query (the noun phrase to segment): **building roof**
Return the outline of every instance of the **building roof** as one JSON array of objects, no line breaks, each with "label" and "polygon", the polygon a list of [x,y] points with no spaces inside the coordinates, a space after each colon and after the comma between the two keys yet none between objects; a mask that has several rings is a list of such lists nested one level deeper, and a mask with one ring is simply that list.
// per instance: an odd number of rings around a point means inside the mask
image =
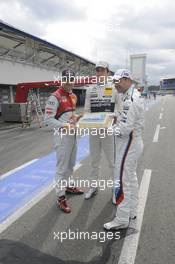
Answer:
[{"label": "building roof", "polygon": [[0,59],[19,60],[25,63],[32,63],[36,64],[40,67],[48,67],[54,70],[59,69],[59,70],[65,67],[70,67],[80,69],[81,67],[81,73],[90,74],[89,69],[94,70],[95,68],[95,63],[89,60],[63,48],[31,34],[27,33],[24,31],[6,23],[0,19]]}]

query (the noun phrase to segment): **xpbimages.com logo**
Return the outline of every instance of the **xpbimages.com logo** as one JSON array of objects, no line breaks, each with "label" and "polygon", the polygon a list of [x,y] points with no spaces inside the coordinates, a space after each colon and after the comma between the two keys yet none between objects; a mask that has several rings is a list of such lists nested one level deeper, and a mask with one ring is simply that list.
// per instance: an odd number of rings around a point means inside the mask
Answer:
[{"label": "xpbimages.com logo", "polygon": [[99,240],[99,242],[103,243],[107,240],[113,240],[111,239],[118,240],[120,239],[120,231],[112,232],[98,232],[92,231],[93,232],[84,231],[75,230],[77,231],[71,231],[69,228],[68,231],[60,232],[53,232],[53,239],[56,240],[60,240],[61,242],[61,243],[66,240]]},{"label": "xpbimages.com logo", "polygon": [[61,190],[65,190],[65,189],[68,185],[69,187],[86,188],[91,188],[89,187],[95,188],[99,188],[100,190],[104,190],[110,188],[116,189],[114,188],[120,188],[120,180],[117,180],[113,181],[112,179],[104,180],[106,179],[102,179],[94,180],[96,179],[91,180],[85,179],[76,179],[72,176],[67,179],[64,179],[57,182],[54,182],[54,187],[55,187]]},{"label": "xpbimages.com logo", "polygon": [[[113,81],[113,77],[111,76],[98,76],[100,77],[94,76],[96,75],[89,77],[91,76],[70,76],[72,75],[66,76],[59,76],[61,75],[55,76],[54,74],[54,83],[58,83],[61,82],[61,85],[66,83],[68,82],[74,84],[74,83],[79,84],[86,83],[97,84],[104,85],[105,83],[109,83]],[[119,79],[118,83],[120,81]]]},{"label": "xpbimages.com logo", "polygon": [[111,127],[107,128],[80,128],[77,123],[75,128],[70,125],[72,124],[67,124],[67,127],[59,128],[54,128],[54,136],[59,136],[62,138],[65,136],[69,135],[70,136],[82,136],[80,137],[89,136],[97,136],[97,134],[100,138],[104,138],[108,136],[118,136],[120,135],[120,131],[118,127],[116,126]]}]

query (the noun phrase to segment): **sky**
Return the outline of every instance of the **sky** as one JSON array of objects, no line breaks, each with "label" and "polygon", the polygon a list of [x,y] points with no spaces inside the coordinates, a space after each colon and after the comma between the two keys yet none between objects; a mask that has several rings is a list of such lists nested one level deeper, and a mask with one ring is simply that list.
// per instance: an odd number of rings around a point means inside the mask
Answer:
[{"label": "sky", "polygon": [[146,72],[148,84],[159,84],[160,78],[165,77],[175,76],[175,1],[171,0],[103,0],[45,0],[0,0],[0,18],[5,22],[57,45],[95,62],[99,60],[106,60],[110,65],[111,69],[115,71],[119,68],[129,67],[129,56],[133,54],[147,53],[147,57]]}]

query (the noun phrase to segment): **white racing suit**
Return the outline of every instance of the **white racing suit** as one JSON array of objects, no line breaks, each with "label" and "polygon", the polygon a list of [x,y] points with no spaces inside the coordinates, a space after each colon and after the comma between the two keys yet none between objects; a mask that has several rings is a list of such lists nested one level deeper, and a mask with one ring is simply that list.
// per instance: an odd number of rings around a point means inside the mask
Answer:
[{"label": "white racing suit", "polygon": [[[104,85],[95,85],[87,89],[86,93],[85,108],[85,112],[89,113],[104,112],[109,112],[113,113],[115,111],[120,111],[119,107],[121,102],[121,98],[120,96],[112,84],[108,83]],[[91,175],[91,180],[98,180],[99,170],[102,151],[103,150],[105,154],[106,158],[108,162],[109,172],[110,173],[109,177],[110,179],[114,177],[114,164],[115,156],[114,149],[115,151],[114,144],[114,135],[108,135],[106,134],[104,138],[99,134],[99,135],[90,135],[89,142],[90,140],[90,146],[91,168],[92,166]]]},{"label": "white racing suit", "polygon": [[50,128],[54,130],[54,147],[56,152],[57,162],[56,166],[55,183],[55,188],[57,197],[65,195],[66,183],[74,182],[69,180],[73,175],[73,169],[75,165],[76,157],[77,144],[76,139],[76,134],[69,135],[69,133],[65,133],[67,130],[63,130],[64,135],[61,135],[61,128],[65,127],[74,113],[76,104],[76,96],[72,93],[68,93],[66,92],[61,88],[49,97],[45,109],[45,122]]},{"label": "white racing suit", "polygon": [[132,85],[129,90],[124,94],[122,99],[123,103],[123,109],[115,127],[118,131],[118,135],[116,139],[116,153],[115,172],[114,177],[115,183],[113,195],[113,203],[117,204],[117,209],[116,216],[119,221],[124,222],[129,222],[129,218],[136,216],[137,212],[138,200],[138,181],[136,171],[137,165],[137,161],[141,154],[143,150],[142,132],[144,124],[144,104],[143,100],[140,96],[140,94]]}]

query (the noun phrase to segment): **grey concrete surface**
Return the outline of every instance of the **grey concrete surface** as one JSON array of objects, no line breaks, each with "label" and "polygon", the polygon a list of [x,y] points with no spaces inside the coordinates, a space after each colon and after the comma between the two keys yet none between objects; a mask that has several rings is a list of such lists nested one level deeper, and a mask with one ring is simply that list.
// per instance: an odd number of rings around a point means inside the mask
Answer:
[{"label": "grey concrete surface", "polygon": [[[98,195],[87,201],[83,200],[83,196],[68,196],[68,200],[72,208],[72,214],[66,215],[56,208],[54,190],[49,194],[14,223],[0,235],[0,263],[7,264],[15,263],[22,264],[32,263],[36,264],[47,263],[51,263],[69,264],[80,263],[99,264],[97,263],[117,264],[121,251],[126,231],[121,231],[119,240],[106,240],[101,243],[99,238],[95,240],[67,240],[61,243],[59,239],[54,239],[54,232],[68,231],[97,232],[104,232],[102,224],[114,217],[115,207],[111,202],[111,188],[104,191],[99,191]],[[175,142],[174,138],[175,124],[174,113],[175,97],[171,96],[164,96],[146,112],[146,120],[144,136],[144,152],[140,160],[138,168],[139,183],[145,169],[152,169],[152,177],[148,195],[135,264],[171,264],[175,263],[175,255],[174,251],[175,245],[175,208],[174,204],[175,198],[175,179],[174,175],[175,169]],[[3,164],[0,172],[2,173],[27,161],[46,154],[52,150],[52,136],[47,128],[39,130],[34,128],[27,131],[22,131],[19,129],[0,134],[0,139],[2,143],[0,151],[0,163]],[[82,162],[82,166],[76,172],[76,177],[81,177],[85,179],[89,176],[89,157]],[[101,171],[100,175],[101,179],[108,179],[108,173],[107,164],[103,156]],[[152,142],[157,124],[167,128],[161,129],[158,143]],[[159,116],[162,107],[164,107],[163,116],[159,121]]]}]

